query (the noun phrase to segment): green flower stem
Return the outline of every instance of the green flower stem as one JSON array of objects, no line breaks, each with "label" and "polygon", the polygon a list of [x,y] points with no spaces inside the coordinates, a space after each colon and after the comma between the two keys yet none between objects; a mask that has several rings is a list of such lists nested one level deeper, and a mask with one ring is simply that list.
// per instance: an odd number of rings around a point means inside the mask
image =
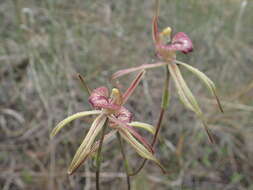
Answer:
[{"label": "green flower stem", "polygon": [[[153,147],[155,145],[159,135],[160,129],[161,131],[161,126],[165,111],[168,108],[169,104],[169,83],[170,75],[167,64],[165,67],[166,71],[166,77],[164,82],[163,93],[161,107],[158,121],[151,145]],[[129,176],[133,176],[138,174],[142,169],[147,161],[147,159],[144,159],[142,163],[138,169],[132,173],[129,174]]]},{"label": "green flower stem", "polygon": [[166,77],[164,82],[163,93],[161,108],[166,109],[168,108],[169,104],[169,84],[170,74],[167,64],[165,67],[166,73]]},{"label": "green flower stem", "polygon": [[118,131],[117,133],[117,136],[119,143],[120,148],[124,163],[126,175],[127,185],[127,189],[130,190],[131,190],[131,185],[129,173],[130,169],[129,165],[125,152],[122,140],[120,135]]},{"label": "green flower stem", "polygon": [[168,108],[169,104],[169,83],[170,75],[169,70],[167,66],[165,66],[166,72],[166,77],[164,83],[163,91],[162,102],[160,111],[159,118],[156,129],[151,145],[153,147],[155,144],[158,138],[159,133],[160,131],[163,118],[165,110]]},{"label": "green flower stem", "polygon": [[105,133],[107,126],[107,122],[108,124],[107,119],[103,127],[101,134],[101,138],[99,144],[98,150],[96,158],[96,190],[99,190],[100,189],[99,184],[100,171],[101,159],[102,146],[105,134]]}]

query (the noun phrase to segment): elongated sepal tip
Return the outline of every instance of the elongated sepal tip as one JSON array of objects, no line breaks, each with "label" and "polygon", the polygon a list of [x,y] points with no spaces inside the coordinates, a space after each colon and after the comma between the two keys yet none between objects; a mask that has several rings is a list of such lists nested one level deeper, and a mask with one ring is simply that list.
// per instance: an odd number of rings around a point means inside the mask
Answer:
[{"label": "elongated sepal tip", "polygon": [[50,136],[49,134],[50,139],[54,138],[57,133],[54,129],[50,134]]}]

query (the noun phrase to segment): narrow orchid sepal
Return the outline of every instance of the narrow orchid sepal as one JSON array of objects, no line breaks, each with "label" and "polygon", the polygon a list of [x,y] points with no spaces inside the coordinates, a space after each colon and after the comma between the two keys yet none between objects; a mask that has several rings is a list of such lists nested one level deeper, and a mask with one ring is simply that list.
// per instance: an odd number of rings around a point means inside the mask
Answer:
[{"label": "narrow orchid sepal", "polygon": [[[115,137],[115,133],[116,135],[117,130],[113,130],[111,131],[104,136],[104,139],[103,144],[107,144],[110,143]],[[92,146],[91,148],[91,152],[92,154],[96,152],[99,146],[100,139],[99,141],[98,139]]]},{"label": "narrow orchid sepal", "polygon": [[123,95],[123,100],[122,105],[125,103],[132,94],[140,82],[143,77],[145,73],[145,71],[142,71],[139,73],[138,74],[129,87]]},{"label": "narrow orchid sepal", "polygon": [[177,60],[173,61],[178,64],[183,66],[194,74],[204,83],[211,93],[215,98],[219,108],[221,112],[224,112],[219,99],[217,95],[217,92],[216,87],[212,80],[209,78],[202,72],[196,68],[193,67],[183,62]]},{"label": "narrow orchid sepal", "polygon": [[107,118],[106,115],[102,114],[95,119],[90,128],[88,132],[83,141],[76,152],[74,157],[70,165],[68,170],[68,174],[71,174],[76,168],[76,166],[79,166],[82,161],[83,157],[81,156],[84,155],[91,150],[92,144],[94,143],[95,139],[101,130],[106,121]]},{"label": "narrow orchid sepal", "polygon": [[63,127],[72,121],[79,118],[91,115],[101,114],[102,111],[98,110],[95,110],[91,111],[87,111],[79,112],[70,116],[66,118],[56,125],[56,126],[52,131],[50,135],[51,138],[55,136]]},{"label": "narrow orchid sepal", "polygon": [[162,170],[165,174],[166,172],[166,170],[165,169],[159,161],[153,154],[152,152],[151,152],[144,146],[134,138],[130,132],[121,128],[118,129],[120,134],[126,142],[130,144],[136,151],[140,156],[149,160],[151,160],[155,162]]},{"label": "narrow orchid sepal", "polygon": [[[80,167],[80,165],[84,163],[88,157],[94,155],[94,153],[98,150],[99,146],[100,140],[99,140],[95,142],[92,146],[89,151],[84,152],[80,155],[79,160],[73,167],[68,169],[68,174],[71,175]],[[106,144],[110,143],[113,139],[114,137],[115,139],[115,133],[118,131],[114,130],[110,132],[104,136],[103,144],[105,145]]]},{"label": "narrow orchid sepal", "polygon": [[169,65],[169,70],[175,83],[177,91],[181,100],[185,106],[191,110],[196,113],[196,114],[201,120],[203,124],[208,136],[211,143],[214,143],[214,139],[205,121],[202,111],[199,106],[194,96],[190,90],[182,76],[180,71],[177,65],[173,63]]},{"label": "narrow orchid sepal", "polygon": [[176,87],[177,90],[180,98],[186,107],[198,114],[198,115],[203,113],[202,112],[196,100],[190,90],[182,76],[180,71],[177,65],[173,63],[169,65],[169,70],[171,75],[174,80]]},{"label": "narrow orchid sepal", "polygon": [[160,43],[159,33],[158,28],[158,23],[159,7],[159,0],[156,0],[155,5],[155,15],[153,16],[152,23],[152,35],[154,43],[156,44]]},{"label": "narrow orchid sepal", "polygon": [[154,68],[159,67],[170,64],[167,62],[158,62],[156,63],[148,64],[144,64],[140,66],[136,67],[134,67],[126,69],[120,70],[113,74],[112,76],[112,80],[116,79],[117,78],[121,77],[127,74],[138,71],[139,70],[151,69]]},{"label": "narrow orchid sepal", "polygon": [[153,150],[152,146],[148,143],[146,139],[144,138],[136,131],[130,126],[125,123],[114,117],[109,116],[109,119],[117,125],[121,127],[118,127],[118,129],[121,128],[123,130],[127,130],[129,132],[137,139],[151,152],[153,152]]},{"label": "narrow orchid sepal", "polygon": [[127,124],[130,126],[139,128],[144,129],[152,134],[155,134],[155,127],[149,124],[141,122],[135,121],[132,122]]}]

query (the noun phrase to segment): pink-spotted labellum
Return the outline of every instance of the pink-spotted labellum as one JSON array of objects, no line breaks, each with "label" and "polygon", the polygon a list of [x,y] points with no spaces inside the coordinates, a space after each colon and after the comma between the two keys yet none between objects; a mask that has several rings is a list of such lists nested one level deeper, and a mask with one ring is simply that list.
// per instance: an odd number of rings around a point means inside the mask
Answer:
[{"label": "pink-spotted labellum", "polygon": [[214,140],[208,128],[201,110],[196,99],[182,76],[179,66],[181,66],[185,68],[191,72],[201,80],[205,84],[207,88],[215,98],[217,102],[219,108],[222,113],[223,111],[221,104],[217,95],[215,84],[205,74],[194,67],[180,61],[176,60],[176,54],[178,51],[186,54],[193,51],[193,44],[190,38],[183,32],[179,32],[172,36],[172,29],[169,27],[167,27],[159,33],[158,24],[159,0],[156,1],[155,13],[152,22],[152,35],[155,47],[156,54],[160,60],[159,62],[149,64],[145,64],[135,67],[124,69],[118,71],[112,75],[112,80],[114,80],[125,75],[136,71],[143,70],[151,69],[159,67],[166,66],[169,73],[172,77],[178,94],[180,99],[185,106],[187,108],[195,112],[198,117],[202,120],[204,127],[208,135],[209,139],[213,144]]},{"label": "pink-spotted labellum", "polygon": [[108,126],[112,130],[105,135],[103,143],[108,144],[114,137],[116,132],[119,132],[122,138],[133,147],[140,156],[146,159],[154,161],[159,167],[163,169],[163,168],[159,161],[155,158],[153,150],[151,146],[144,137],[141,136],[135,129],[136,127],[144,129],[154,134],[154,127],[148,124],[140,122],[132,122],[132,113],[128,109],[123,106],[131,95],[141,80],[144,74],[144,71],[141,71],[123,95],[118,88],[113,88],[110,97],[109,92],[106,87],[101,87],[94,89],[91,93],[89,98],[89,102],[95,110],[85,111],[77,113],[68,117],[59,123],[53,130],[51,134],[51,137],[55,136],[63,127],[69,123],[74,120],[85,116],[94,115],[98,115],[94,120],[89,130],[81,144],[77,150],[71,163],[68,170],[68,174],[72,174],[87,158],[95,153],[98,149],[100,140],[96,141],[96,138],[103,127],[108,120]]},{"label": "pink-spotted labellum", "polygon": [[157,17],[154,17],[153,20],[153,33],[152,31],[153,36],[153,40],[155,44],[155,48],[158,56],[159,58],[169,62],[172,60],[176,59],[176,52],[179,51],[186,54],[192,51],[193,51],[193,45],[191,39],[183,32],[179,32],[173,36],[171,38],[172,29],[169,27],[166,28],[161,32],[158,31],[158,22]]}]

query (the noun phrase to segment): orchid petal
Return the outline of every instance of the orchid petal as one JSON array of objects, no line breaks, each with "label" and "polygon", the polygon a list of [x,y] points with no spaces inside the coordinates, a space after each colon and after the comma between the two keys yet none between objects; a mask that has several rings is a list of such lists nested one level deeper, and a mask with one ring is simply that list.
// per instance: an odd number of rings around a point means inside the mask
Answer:
[{"label": "orchid petal", "polygon": [[155,127],[149,124],[136,121],[132,122],[127,124],[130,126],[144,129],[152,134],[155,134]]},{"label": "orchid petal", "polygon": [[166,173],[164,168],[160,162],[158,160],[153,154],[152,152],[151,152],[144,146],[135,139],[130,132],[119,127],[118,129],[120,134],[122,137],[124,139],[133,147],[140,156],[149,160],[151,160],[155,162],[162,170],[165,174]]},{"label": "orchid petal", "polygon": [[130,126],[123,122],[118,119],[117,119],[113,117],[109,116],[109,119],[116,124],[123,130],[127,130],[129,132],[137,139],[151,152],[153,152],[153,150],[152,146],[148,143],[146,139],[144,138],[136,131]]},{"label": "orchid petal", "polygon": [[212,80],[209,78],[202,72],[196,68],[193,67],[187,64],[177,60],[175,60],[176,63],[181,65],[185,67],[187,69],[193,73],[200,79],[201,79],[206,86],[214,97],[215,97],[219,108],[221,112],[224,112],[219,99],[217,95],[216,88],[216,87]]},{"label": "orchid petal", "polygon": [[168,45],[160,45],[160,48],[163,49],[164,49],[168,51],[180,51],[186,54],[187,53],[191,52],[193,49],[193,45],[191,40],[185,33],[181,32],[177,33],[172,39],[172,43]]},{"label": "orchid petal", "polygon": [[188,98],[189,98],[184,90],[187,89],[188,89],[187,91],[188,95],[190,90],[189,90],[184,80],[183,79],[179,70],[175,64],[170,64],[169,66],[169,70],[171,74],[175,84],[177,91],[179,95],[179,97],[183,104],[189,109],[195,112],[195,111],[199,112],[199,109],[197,104],[197,109],[194,108],[194,107]]},{"label": "orchid petal", "polygon": [[[100,140],[99,140],[95,142],[92,146],[89,151],[85,151],[81,153],[79,158],[75,165],[74,164],[73,168],[69,168],[69,173],[70,175],[76,171],[76,169],[78,169],[81,164],[85,162],[88,157],[91,156],[98,150],[99,146]],[[115,133],[118,131],[114,130],[110,132],[104,136],[103,144],[107,144],[111,142],[115,137]]]},{"label": "orchid petal", "polygon": [[112,76],[112,80],[116,79],[117,78],[121,77],[127,74],[140,70],[150,69],[163,66],[166,65],[170,64],[166,62],[156,62],[158,63],[148,64],[144,64],[140,66],[136,67],[134,67],[126,69],[120,70],[113,74]]},{"label": "orchid petal", "polygon": [[[114,136],[117,131],[118,130],[114,130],[110,132],[105,135],[104,138],[103,145],[106,144],[107,144],[113,140],[114,137],[115,139],[115,136]],[[90,149],[90,153],[95,153],[97,150],[99,146],[100,140],[97,140],[92,146],[91,151]]]},{"label": "orchid petal", "polygon": [[159,6],[159,0],[156,0],[155,5],[155,14],[152,20],[152,33],[153,41],[156,43],[154,44],[158,44],[160,40],[159,38],[158,23]]},{"label": "orchid petal", "polygon": [[79,118],[91,115],[101,114],[101,111],[99,110],[92,110],[94,111],[89,111],[79,112],[70,116],[66,118],[56,125],[56,126],[52,131],[50,135],[50,137],[54,137],[63,127],[72,121]]},{"label": "orchid petal", "polygon": [[206,123],[202,112],[195,98],[184,80],[178,67],[176,64],[173,63],[169,65],[169,70],[173,78],[180,98],[184,105],[191,110],[194,111],[201,120],[203,124],[208,136],[211,143],[214,143],[214,139],[209,130]]},{"label": "orchid petal", "polygon": [[131,84],[130,86],[123,95],[123,104],[126,102],[136,88],[140,82],[143,77],[145,73],[145,71],[142,71],[139,73],[138,74],[134,80]]},{"label": "orchid petal", "polygon": [[91,150],[91,147],[96,137],[99,133],[103,127],[105,123],[107,118],[106,115],[102,114],[95,119],[90,128],[88,132],[83,141],[76,152],[74,157],[69,167],[68,172],[70,174],[72,174],[75,169],[80,165],[80,162],[82,162],[82,155],[84,155]]}]

